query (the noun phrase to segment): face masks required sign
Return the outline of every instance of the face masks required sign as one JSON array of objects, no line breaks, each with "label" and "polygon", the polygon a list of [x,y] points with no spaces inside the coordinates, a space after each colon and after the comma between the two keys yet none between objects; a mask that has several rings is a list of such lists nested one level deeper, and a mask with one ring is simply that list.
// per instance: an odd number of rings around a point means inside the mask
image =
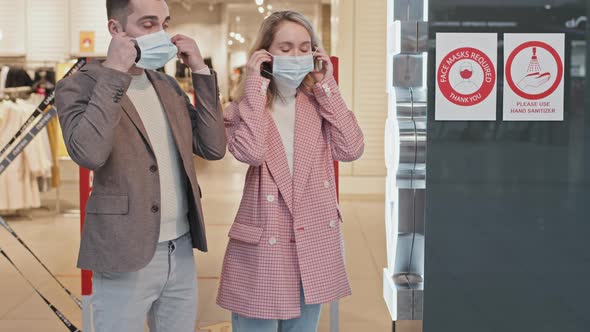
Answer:
[{"label": "face masks required sign", "polygon": [[437,33],[436,38],[436,98],[435,119],[446,121],[496,121],[497,91],[496,87],[497,75],[497,34],[493,33]]},{"label": "face masks required sign", "polygon": [[505,70],[504,81],[504,120],[509,121],[564,121],[564,47],[565,39],[564,34],[504,34],[504,43]]}]

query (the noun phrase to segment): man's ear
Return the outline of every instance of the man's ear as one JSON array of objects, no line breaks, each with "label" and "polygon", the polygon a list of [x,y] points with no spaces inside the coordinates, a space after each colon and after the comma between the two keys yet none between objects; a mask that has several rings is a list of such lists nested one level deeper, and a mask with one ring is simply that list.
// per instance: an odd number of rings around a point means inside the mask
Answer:
[{"label": "man's ear", "polygon": [[115,35],[119,33],[124,32],[124,30],[121,23],[117,20],[113,19],[109,19],[108,24],[108,29],[111,36]]}]

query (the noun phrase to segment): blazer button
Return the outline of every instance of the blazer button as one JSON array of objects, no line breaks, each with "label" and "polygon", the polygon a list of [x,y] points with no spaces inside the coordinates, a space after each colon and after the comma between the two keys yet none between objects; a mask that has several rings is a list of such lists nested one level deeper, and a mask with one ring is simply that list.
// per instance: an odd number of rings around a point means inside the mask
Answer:
[{"label": "blazer button", "polygon": [[338,221],[336,220],[332,220],[329,225],[330,225],[331,228],[336,228]]},{"label": "blazer button", "polygon": [[324,181],[324,188],[328,189],[329,187],[330,189],[330,185],[329,181]]},{"label": "blazer button", "polygon": [[158,213],[159,211],[159,207],[157,205],[153,205],[151,209],[152,213]]},{"label": "blazer button", "polygon": [[150,170],[152,173],[156,173],[158,171],[158,167],[156,165],[152,165],[150,168]]},{"label": "blazer button", "polygon": [[261,84],[260,92],[264,97],[267,93],[268,86],[264,83]]},{"label": "blazer button", "polygon": [[272,201],[273,203],[275,199],[274,195],[268,195],[267,197],[267,201],[272,203]]},{"label": "blazer button", "polygon": [[325,92],[328,97],[331,97],[332,93],[330,87],[326,84],[324,84],[323,87]]},{"label": "blazer button", "polygon": [[269,244],[271,245],[275,245],[277,243],[277,239],[275,237],[271,237],[269,240]]}]

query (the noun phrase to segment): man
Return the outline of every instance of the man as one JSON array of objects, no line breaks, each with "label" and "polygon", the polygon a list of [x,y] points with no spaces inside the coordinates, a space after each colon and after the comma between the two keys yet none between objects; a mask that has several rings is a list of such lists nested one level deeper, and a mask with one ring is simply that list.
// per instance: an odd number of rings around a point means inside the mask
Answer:
[{"label": "man", "polygon": [[[200,190],[194,168],[193,153],[210,160],[222,159],[226,150],[226,141],[215,73],[209,71],[194,40],[180,34],[169,39],[165,33],[170,17],[166,0],[107,0],[108,28],[112,36],[106,61],[89,63],[78,73],[61,81],[57,87],[56,102],[65,142],[72,159],[80,165],[94,171],[93,191],[87,205],[87,216],[82,236],[78,267],[94,271],[94,287],[92,300],[95,332],[143,332],[146,315],[151,331],[194,332],[197,308],[196,277],[192,247],[206,252],[207,247],[200,198]],[[153,70],[162,66],[174,57],[178,57],[193,71],[193,81],[196,92],[196,105],[194,108],[173,78]]]}]

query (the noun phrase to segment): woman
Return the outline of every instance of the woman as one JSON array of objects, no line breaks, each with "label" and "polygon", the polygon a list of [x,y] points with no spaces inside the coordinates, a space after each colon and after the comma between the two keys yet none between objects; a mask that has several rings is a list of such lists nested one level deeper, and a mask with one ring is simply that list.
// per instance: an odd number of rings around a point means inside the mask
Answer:
[{"label": "woman", "polygon": [[[309,21],[299,13],[287,11],[273,13],[263,23],[257,40],[251,52],[241,96],[226,109],[224,117],[229,141],[229,151],[240,161],[249,164],[241,206],[229,233],[230,238],[225,257],[217,302],[222,307],[231,311],[234,331],[277,332],[298,331],[302,332],[317,331],[321,305],[351,294],[350,286],[346,275],[340,226],[341,216],[337,203],[333,160],[352,161],[361,157],[364,147],[363,135],[352,112],[346,107],[333,76],[333,67],[328,56],[320,47],[320,42]],[[314,61],[321,69],[314,71]]]}]

